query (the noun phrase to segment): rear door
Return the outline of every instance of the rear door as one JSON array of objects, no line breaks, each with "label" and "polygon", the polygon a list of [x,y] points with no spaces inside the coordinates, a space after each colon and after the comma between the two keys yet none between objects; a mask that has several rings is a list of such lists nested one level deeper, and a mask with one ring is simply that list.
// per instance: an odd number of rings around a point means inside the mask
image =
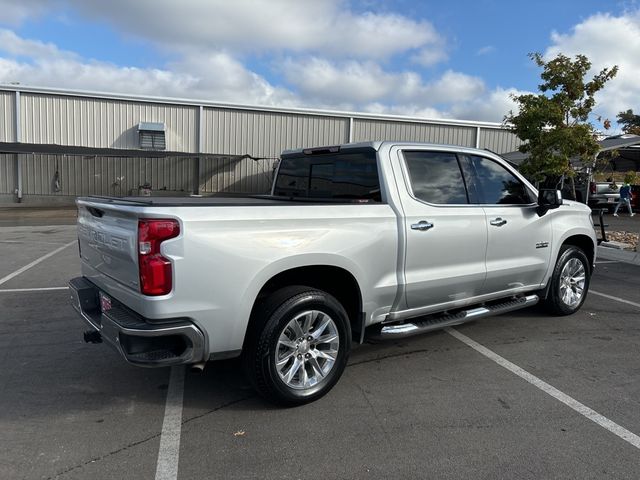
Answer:
[{"label": "rear door", "polygon": [[488,235],[486,254],[486,279],[482,292],[486,294],[512,291],[540,284],[543,280],[550,262],[550,253],[552,249],[552,215],[548,214],[541,217],[536,212],[537,200],[533,191],[511,171],[496,160],[479,156],[461,155],[460,159],[471,199],[475,203],[481,204],[486,216]]},{"label": "rear door", "polygon": [[487,242],[487,231],[485,215],[481,206],[470,205],[457,155],[452,152],[443,152],[416,149],[401,151],[403,174],[405,185],[399,185],[404,213],[404,223],[406,243],[406,252],[404,265],[406,300],[409,309],[434,309],[438,305],[460,302],[479,294],[485,279],[485,258]]}]

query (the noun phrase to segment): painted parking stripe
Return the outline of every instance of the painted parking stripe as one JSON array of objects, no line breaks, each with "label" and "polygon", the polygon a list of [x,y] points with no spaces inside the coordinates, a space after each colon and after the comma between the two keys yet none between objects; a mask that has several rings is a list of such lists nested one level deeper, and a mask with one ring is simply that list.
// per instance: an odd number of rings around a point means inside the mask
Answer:
[{"label": "painted parking stripe", "polygon": [[610,299],[616,301],[634,306],[640,308],[640,303],[633,302],[625,299],[599,292],[590,289],[588,294],[593,294]]},{"label": "painted parking stripe", "polygon": [[63,287],[53,287],[31,288],[8,289],[0,289],[0,293],[11,293],[30,292],[51,291],[64,290],[68,290],[68,285]]},{"label": "painted parking stripe", "polygon": [[5,283],[28,270],[36,265],[58,253],[68,247],[77,243],[77,239],[73,241],[68,243],[39,258],[10,274],[0,279],[0,285]]},{"label": "painted parking stripe", "polygon": [[157,464],[155,480],[177,480],[178,468],[183,404],[183,400],[185,369],[183,366],[173,366],[171,370],[167,396]]},{"label": "painted parking stripe", "polygon": [[452,328],[449,327],[444,330],[455,338],[464,343],[489,359],[518,376],[526,381],[569,407],[580,414],[619,437],[638,449],[640,449],[640,437],[564,393],[518,366]]}]

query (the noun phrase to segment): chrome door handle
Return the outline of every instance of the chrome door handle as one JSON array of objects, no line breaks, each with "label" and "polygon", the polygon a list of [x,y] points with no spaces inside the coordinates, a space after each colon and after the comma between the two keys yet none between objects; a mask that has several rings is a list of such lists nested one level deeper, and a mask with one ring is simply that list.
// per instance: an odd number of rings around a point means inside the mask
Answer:
[{"label": "chrome door handle", "polygon": [[417,223],[411,225],[411,229],[415,230],[424,231],[428,230],[434,227],[434,224],[423,220]]},{"label": "chrome door handle", "polygon": [[494,226],[502,226],[506,224],[507,222],[508,221],[499,217],[490,221],[490,224]]}]

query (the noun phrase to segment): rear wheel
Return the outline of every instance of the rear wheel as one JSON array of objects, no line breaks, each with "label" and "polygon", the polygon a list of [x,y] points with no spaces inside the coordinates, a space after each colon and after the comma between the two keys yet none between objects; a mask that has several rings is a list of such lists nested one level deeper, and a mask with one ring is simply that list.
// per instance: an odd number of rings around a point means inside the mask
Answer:
[{"label": "rear wheel", "polygon": [[550,281],[551,285],[544,305],[549,313],[556,315],[569,315],[579,310],[586,298],[590,281],[590,267],[588,259],[582,250],[574,246],[564,245],[561,249]]},{"label": "rear wheel", "polygon": [[272,402],[285,405],[296,405],[311,402],[325,395],[335,384],[343,373],[348,358],[351,341],[351,332],[348,317],[342,305],[330,294],[310,287],[296,286],[279,290],[258,306],[256,324],[262,326],[262,330],[248,338],[245,354],[245,369],[254,386],[261,395]]}]

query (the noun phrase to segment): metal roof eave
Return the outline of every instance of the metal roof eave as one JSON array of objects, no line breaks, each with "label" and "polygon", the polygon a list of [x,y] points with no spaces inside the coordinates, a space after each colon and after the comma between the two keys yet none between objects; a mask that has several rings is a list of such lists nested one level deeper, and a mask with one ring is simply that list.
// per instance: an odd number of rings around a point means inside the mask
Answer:
[{"label": "metal roof eave", "polygon": [[452,126],[477,127],[493,129],[507,129],[502,123],[465,120],[444,119],[373,113],[301,108],[293,107],[277,107],[252,105],[168,97],[146,96],[93,91],[63,89],[55,88],[4,84],[0,83],[0,91],[55,95],[128,101],[135,101],[149,103],[179,105],[199,107],[225,108],[229,109],[259,111],[278,113],[287,113],[307,115],[377,120],[405,121],[414,123],[437,124]]},{"label": "metal roof eave", "polygon": [[252,158],[247,155],[221,154],[185,152],[158,150],[109,148],[77,146],[53,144],[19,143],[21,142],[0,142],[0,154],[30,154],[84,156],[116,157],[139,158],[165,158],[169,157],[192,158]]}]

